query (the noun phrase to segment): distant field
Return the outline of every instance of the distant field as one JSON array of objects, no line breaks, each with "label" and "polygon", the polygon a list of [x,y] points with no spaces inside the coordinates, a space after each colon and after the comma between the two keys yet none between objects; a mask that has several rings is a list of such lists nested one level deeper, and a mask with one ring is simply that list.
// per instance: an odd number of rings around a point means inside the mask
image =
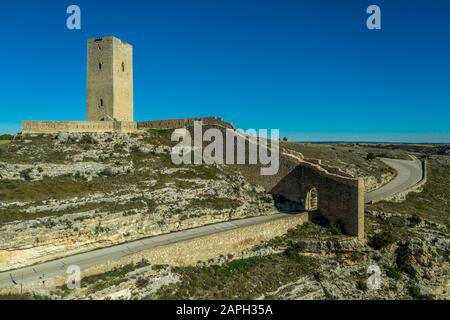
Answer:
[{"label": "distant field", "polygon": [[11,140],[0,140],[0,145],[4,145],[7,144],[11,142]]}]

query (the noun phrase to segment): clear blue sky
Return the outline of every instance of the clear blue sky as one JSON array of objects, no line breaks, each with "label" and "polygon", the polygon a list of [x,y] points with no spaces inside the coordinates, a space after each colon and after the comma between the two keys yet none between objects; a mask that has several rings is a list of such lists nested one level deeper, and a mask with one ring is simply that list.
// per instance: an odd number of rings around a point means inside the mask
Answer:
[{"label": "clear blue sky", "polygon": [[[114,35],[134,45],[134,72],[135,120],[143,120],[216,115],[231,121],[240,128],[279,128],[282,135],[294,140],[354,140],[450,142],[450,1],[310,0],[224,0],[92,1],[2,1],[0,5],[1,64],[0,91],[1,107],[0,132],[19,132],[21,119],[48,120],[83,120],[85,116],[86,40],[91,37]],[[82,30],[72,32],[66,28],[66,7],[71,4],[80,5],[82,13]],[[371,4],[380,5],[382,12],[382,30],[371,31],[366,28],[366,7]]]}]

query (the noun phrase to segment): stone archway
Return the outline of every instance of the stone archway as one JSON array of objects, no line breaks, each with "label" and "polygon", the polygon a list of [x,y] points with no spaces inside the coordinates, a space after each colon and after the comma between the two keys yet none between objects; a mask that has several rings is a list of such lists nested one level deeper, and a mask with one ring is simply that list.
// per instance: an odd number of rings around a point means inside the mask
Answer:
[{"label": "stone archway", "polygon": [[307,189],[304,205],[305,203],[305,210],[310,211],[314,211],[318,210],[318,197],[319,197],[317,188],[313,187],[311,187]]}]

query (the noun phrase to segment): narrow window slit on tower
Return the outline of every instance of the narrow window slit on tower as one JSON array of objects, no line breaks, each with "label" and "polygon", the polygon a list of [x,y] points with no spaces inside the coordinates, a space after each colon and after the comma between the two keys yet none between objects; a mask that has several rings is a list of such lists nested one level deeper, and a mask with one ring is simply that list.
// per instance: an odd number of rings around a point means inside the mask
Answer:
[{"label": "narrow window slit on tower", "polygon": [[[133,121],[133,80],[131,77],[133,73],[132,46],[113,37],[108,37],[104,39],[99,38],[88,40],[87,60],[87,93],[86,97],[87,103],[87,117],[88,121],[100,121],[113,122],[115,117],[117,121]],[[103,130],[103,126],[100,125],[99,130]],[[84,127],[79,130],[87,129]]]}]

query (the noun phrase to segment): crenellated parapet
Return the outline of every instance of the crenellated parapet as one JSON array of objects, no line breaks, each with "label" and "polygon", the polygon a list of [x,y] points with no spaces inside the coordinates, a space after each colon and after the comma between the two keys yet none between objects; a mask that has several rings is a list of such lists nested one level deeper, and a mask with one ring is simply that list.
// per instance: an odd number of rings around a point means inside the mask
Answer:
[{"label": "crenellated parapet", "polygon": [[113,121],[42,121],[32,121],[26,120],[22,122],[22,134],[52,134],[62,132],[98,133],[107,132],[114,132],[131,133],[137,131],[137,122]]}]

